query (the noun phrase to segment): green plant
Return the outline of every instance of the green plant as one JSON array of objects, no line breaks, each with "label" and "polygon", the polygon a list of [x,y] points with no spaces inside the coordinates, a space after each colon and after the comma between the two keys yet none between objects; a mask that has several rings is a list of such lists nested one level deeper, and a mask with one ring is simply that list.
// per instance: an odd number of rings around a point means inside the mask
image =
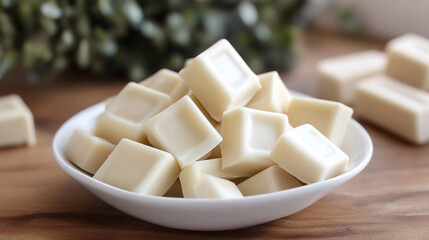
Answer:
[{"label": "green plant", "polygon": [[9,68],[20,63],[28,70],[29,81],[36,81],[50,72],[71,69],[87,70],[97,73],[111,72],[126,73],[131,80],[139,80],[156,70],[163,67],[179,71],[186,59],[195,56],[220,38],[228,38],[256,73],[266,69],[283,71],[288,69],[293,63],[294,43],[297,33],[295,22],[305,4],[304,0],[269,0],[265,1],[201,0],[197,1],[163,0],[154,1],[148,0],[127,0],[123,1],[109,0],[86,1],[82,0],[0,0],[0,78]]}]

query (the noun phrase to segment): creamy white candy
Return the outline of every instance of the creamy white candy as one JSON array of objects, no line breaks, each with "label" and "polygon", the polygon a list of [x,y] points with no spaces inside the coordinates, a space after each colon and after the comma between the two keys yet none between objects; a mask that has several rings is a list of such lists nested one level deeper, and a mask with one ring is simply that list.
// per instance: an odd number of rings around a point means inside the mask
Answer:
[{"label": "creamy white candy", "polygon": [[196,185],[196,197],[199,198],[240,198],[244,196],[242,194],[236,185],[232,182],[228,180],[216,177],[209,175],[204,175]]},{"label": "creamy white candy", "polygon": [[256,75],[249,68],[244,61],[227,40],[224,39],[219,41],[206,50],[189,63],[189,65],[180,71],[179,74],[201,103],[215,120],[220,121],[224,112],[247,104],[250,100],[261,87],[260,83]]},{"label": "creamy white candy", "polygon": [[361,84],[358,89],[355,110],[357,116],[373,123],[407,140],[417,144],[424,144],[429,142],[429,93],[425,91],[415,88],[394,80],[384,75],[380,75],[372,78]]},{"label": "creamy white candy", "polygon": [[279,75],[276,71],[270,72],[258,75],[262,87],[246,106],[250,108],[274,112],[282,113],[286,111],[289,106],[292,97],[289,92]]},{"label": "creamy white candy", "polygon": [[87,172],[94,174],[100,167],[107,158],[108,156],[113,150],[115,146],[109,142],[103,139],[89,134],[82,130],[78,129],[73,132],[73,133],[66,148],[64,152],[65,156],[68,160]]},{"label": "creamy white candy", "polygon": [[34,122],[33,116],[31,112],[19,95],[14,94],[0,97],[0,147],[11,146],[23,145],[27,145],[31,146],[36,144],[36,140]]},{"label": "creamy white candy", "polygon": [[335,144],[340,146],[346,131],[353,112],[353,109],[343,104],[337,102],[312,98],[300,97],[295,97],[292,101],[288,110],[286,113],[292,126],[295,127],[305,124],[311,124]]},{"label": "creamy white candy", "polygon": [[386,51],[388,51],[398,45],[408,42],[421,43],[419,44],[428,45],[429,43],[429,39],[426,38],[420,35],[411,33],[407,33],[396,38],[390,40],[386,45]]},{"label": "creamy white candy", "polygon": [[390,76],[405,83],[424,90],[429,90],[429,40],[425,40],[421,38],[413,37],[404,37],[404,38],[392,41],[387,47],[388,61],[385,73]]},{"label": "creamy white candy", "polygon": [[373,75],[381,73],[384,69],[386,64],[386,57],[384,53],[374,50],[370,50],[361,52],[354,53],[322,60],[317,66],[317,70],[319,78],[319,97],[326,99],[341,102],[347,104],[353,104],[354,100],[356,85],[359,82],[363,79]]},{"label": "creamy white candy", "polygon": [[275,163],[270,159],[269,154],[274,145],[281,134],[288,129],[288,117],[284,114],[263,111],[249,108],[242,107],[226,112],[223,117],[221,133],[223,140],[221,145],[222,163],[222,169],[227,172],[238,175],[242,177],[249,177],[266,168]]},{"label": "creamy white candy", "polygon": [[277,163],[282,168],[300,180],[305,183],[314,183],[334,177],[341,174],[345,171],[349,158],[348,156],[324,136],[315,128],[308,124],[306,124],[287,131],[280,136],[270,155],[271,159]]},{"label": "creamy white candy", "polygon": [[122,139],[95,174],[94,178],[100,181],[125,190],[143,194],[160,196],[164,195],[177,179],[180,173],[180,169],[176,161],[172,155],[168,153],[155,148],[126,139]]},{"label": "creamy white candy", "polygon": [[302,186],[302,183],[300,182],[293,176],[277,165],[274,165],[260,172],[237,185],[239,189],[244,196],[256,195],[284,190],[297,187]]},{"label": "creamy white candy", "polygon": [[169,152],[174,155],[182,169],[199,159],[208,153],[222,141],[222,137],[220,135],[201,112],[189,96],[185,96],[146,122],[145,131],[150,142],[156,147]]},{"label": "creamy white candy", "polygon": [[221,178],[230,179],[234,179],[238,176],[222,171],[221,166],[221,158],[216,158],[218,159],[213,159],[198,161],[189,166],[182,170],[179,177],[181,184],[184,198],[197,198],[196,187],[197,183],[201,180],[201,177],[205,175],[209,175]]},{"label": "creamy white candy", "polygon": [[136,141],[145,143],[147,140],[144,128],[146,121],[151,117],[155,115],[167,107],[171,104],[171,98],[166,94],[160,92],[135,83],[128,83],[107,107],[105,111],[97,118],[94,129],[94,132],[96,136],[103,138],[116,145],[122,138],[127,138]]},{"label": "creamy white candy", "polygon": [[178,73],[167,69],[162,69],[157,72],[151,76],[139,83],[142,85],[153,89],[169,95],[171,98],[171,102],[175,102],[181,98],[186,95],[189,90],[184,82],[181,78]]}]

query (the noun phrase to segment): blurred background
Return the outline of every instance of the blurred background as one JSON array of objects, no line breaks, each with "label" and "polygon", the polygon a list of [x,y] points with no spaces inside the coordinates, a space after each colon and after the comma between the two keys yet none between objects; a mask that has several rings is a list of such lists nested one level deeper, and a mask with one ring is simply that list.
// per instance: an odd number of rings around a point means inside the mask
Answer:
[{"label": "blurred background", "polygon": [[86,1],[24,0],[20,1],[2,0],[0,4],[0,79],[11,69],[17,67],[25,71],[27,81],[31,83],[41,82],[47,76],[65,71],[82,72],[98,75],[120,76],[138,82],[162,67],[177,71],[182,68],[185,60],[195,56],[220,38],[227,38],[257,74],[270,69],[285,73],[293,67],[300,52],[300,36],[302,31],[313,31],[317,29],[334,32],[338,31],[356,39],[375,38],[385,40],[411,31],[429,37],[429,31],[425,24],[429,2],[422,0],[408,1],[394,0],[362,1],[340,0],[294,0],[238,1],[226,0],[220,1],[128,0],[124,1],[106,0]]},{"label": "blurred background", "polygon": [[130,0],[122,1],[108,0],[86,1],[23,1],[5,0],[1,2],[0,19],[0,49],[1,53],[0,76],[4,75],[13,66],[21,66],[28,72],[27,79],[31,82],[38,82],[51,73],[72,70],[86,71],[97,74],[105,73],[123,75],[131,80],[138,81],[161,68],[167,68],[177,71],[181,69],[186,59],[193,57],[221,38],[228,38],[253,69],[258,72],[268,68],[283,71],[289,69],[293,63],[294,48],[297,35],[297,22],[307,2],[294,0],[290,1],[218,1]]}]

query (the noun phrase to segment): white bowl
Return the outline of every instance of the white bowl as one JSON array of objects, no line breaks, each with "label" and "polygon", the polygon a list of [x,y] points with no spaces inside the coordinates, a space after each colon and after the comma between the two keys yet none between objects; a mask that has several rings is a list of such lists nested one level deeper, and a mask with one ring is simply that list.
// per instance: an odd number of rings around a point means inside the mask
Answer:
[{"label": "white bowl", "polygon": [[82,111],[71,118],[60,127],[53,140],[53,152],[58,165],[71,177],[108,204],[132,216],[156,224],[173,228],[191,230],[226,230],[242,228],[264,223],[293,214],[309,206],[324,196],[336,187],[342,184],[358,174],[369,163],[373,149],[371,139],[362,126],[352,119],[350,123],[341,149],[350,156],[348,171],[341,175],[324,181],[292,189],[272,193],[246,197],[238,199],[189,199],[153,196],[143,195],[119,189],[94,179],[80,170],[64,158],[63,152],[73,131],[77,128],[85,129],[89,131],[92,127],[95,119],[104,109],[104,103],[99,103]]}]

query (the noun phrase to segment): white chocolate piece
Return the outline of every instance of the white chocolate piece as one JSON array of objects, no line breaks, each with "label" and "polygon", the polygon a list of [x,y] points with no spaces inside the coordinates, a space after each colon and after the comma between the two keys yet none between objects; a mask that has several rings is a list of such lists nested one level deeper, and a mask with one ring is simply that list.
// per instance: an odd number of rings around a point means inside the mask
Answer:
[{"label": "white chocolate piece", "polygon": [[218,125],[219,123],[211,117],[211,116],[200,102],[192,92],[193,91],[189,91],[187,95],[191,98],[192,101],[196,104],[199,109],[204,115],[210,123],[214,126]]},{"label": "white chocolate piece", "polygon": [[25,145],[32,146],[36,144],[34,121],[32,113],[23,101],[19,95],[14,94],[0,97],[0,147],[8,147],[12,146]]},{"label": "white chocolate piece", "polygon": [[262,110],[274,112],[283,113],[287,110],[292,99],[292,97],[289,92],[287,88],[276,71],[270,72],[258,75],[261,84],[261,88],[251,100],[247,105],[247,107]]},{"label": "white chocolate piece", "polygon": [[206,175],[206,174],[214,176],[221,178],[229,179],[234,179],[239,177],[240,176],[236,175],[226,172],[222,170],[222,162],[221,158],[217,158],[215,159],[211,159],[200,161],[194,162],[193,167],[199,171],[202,175]]},{"label": "white chocolate piece", "polygon": [[392,41],[388,46],[387,50],[388,56],[388,60],[385,73],[391,77],[418,88],[425,90],[429,90],[429,40],[420,39],[413,37],[408,37]]},{"label": "white chocolate piece", "polygon": [[237,185],[239,189],[244,196],[256,195],[284,190],[297,187],[302,186],[302,183],[300,182],[293,176],[277,165],[275,165],[266,169],[251,177]]},{"label": "white chocolate piece", "polygon": [[182,169],[199,159],[209,152],[223,140],[221,136],[204,116],[188,95],[184,97],[161,112],[157,115],[147,121],[145,130],[149,140],[154,146],[169,152],[174,155]]},{"label": "white chocolate piece", "polygon": [[104,113],[103,113],[97,118],[94,129],[94,132],[96,136],[103,138],[116,145],[122,138],[126,138],[143,143],[147,142],[146,135],[144,131],[144,127],[147,120],[167,107],[171,104],[171,100],[169,96],[160,92],[132,82],[125,86],[109,105]]},{"label": "white chocolate piece", "polygon": [[384,75],[380,75],[372,78],[359,85],[357,92],[357,96],[355,110],[357,116],[375,124],[411,142],[418,144],[424,144],[429,142],[429,93],[394,80]]},{"label": "white chocolate piece", "polygon": [[208,160],[198,161],[187,167],[181,172],[179,177],[181,184],[184,198],[196,198],[196,184],[200,181],[201,177],[205,175],[209,175],[221,178],[230,179],[234,179],[238,177],[234,175],[223,171],[222,172],[221,165],[221,158],[213,159]]},{"label": "white chocolate piece", "polygon": [[[210,158],[221,158],[222,156],[221,150],[221,146],[222,142],[216,146],[211,152]],[[222,123],[220,123],[216,125],[215,128],[218,133],[221,134],[221,131]]]},{"label": "white chocolate piece", "polygon": [[189,90],[184,82],[181,78],[178,73],[167,69],[162,69],[157,72],[151,76],[139,83],[145,86],[161,92],[167,94],[171,97],[171,102],[175,102],[181,98],[186,95]]},{"label": "white chocolate piece", "polygon": [[204,175],[196,185],[196,198],[239,198],[243,197],[243,196],[237,186],[232,182],[228,180],[216,177],[209,175]]},{"label": "white chocolate piece", "polygon": [[278,138],[283,132],[287,130],[288,124],[288,117],[284,114],[276,113],[242,107],[237,109],[225,112],[222,123],[222,133],[223,141],[221,145],[222,161],[222,169],[227,172],[243,177],[249,177],[274,164],[269,155]]},{"label": "white chocolate piece", "polygon": [[87,172],[93,174],[97,171],[107,158],[108,156],[113,150],[116,146],[103,139],[89,134],[77,128],[73,133],[66,148],[64,152],[66,159],[73,163],[80,168]]},{"label": "white chocolate piece", "polygon": [[128,139],[122,139],[96,173],[95,172],[94,178],[110,185],[126,190],[138,193],[150,195],[161,196],[165,194],[178,178],[180,171],[178,164],[172,155],[168,153]]},{"label": "white chocolate piece", "polygon": [[182,192],[184,198],[196,198],[196,191],[195,186],[201,177],[201,173],[198,168],[194,166],[198,161],[193,164],[185,168],[180,172],[179,179],[181,184]]},{"label": "white chocolate piece", "polygon": [[343,104],[337,102],[312,98],[300,97],[295,97],[291,103],[289,109],[286,113],[292,126],[295,127],[305,124],[311,124],[335,144],[338,146],[341,144],[346,131],[353,112],[353,109]]},{"label": "white chocolate piece", "polygon": [[429,39],[419,35],[411,33],[406,33],[408,34],[405,34],[390,40],[387,44],[386,47],[386,51],[388,51],[392,48],[396,47],[396,46],[404,43],[411,42],[418,43],[426,45],[429,44]]},{"label": "white chocolate piece", "polygon": [[349,54],[337,57],[326,59],[320,62],[317,67],[319,79],[319,97],[326,99],[341,102],[345,104],[353,104],[355,96],[355,91],[357,83],[363,79],[380,73],[384,70],[386,63],[386,57],[384,53],[374,50],[360,52]]},{"label": "white chocolate piece", "polygon": [[273,160],[282,168],[306,184],[322,181],[339,175],[345,171],[349,158],[346,154],[330,141],[315,128],[309,124],[305,124],[290,130],[281,135],[270,155]]},{"label": "white chocolate piece", "polygon": [[224,112],[247,104],[250,100],[261,87],[261,85],[257,77],[246,64],[244,61],[227,40],[223,39],[216,43],[192,60],[188,66],[180,71],[179,74],[201,103],[210,114],[216,121],[220,122]]}]

